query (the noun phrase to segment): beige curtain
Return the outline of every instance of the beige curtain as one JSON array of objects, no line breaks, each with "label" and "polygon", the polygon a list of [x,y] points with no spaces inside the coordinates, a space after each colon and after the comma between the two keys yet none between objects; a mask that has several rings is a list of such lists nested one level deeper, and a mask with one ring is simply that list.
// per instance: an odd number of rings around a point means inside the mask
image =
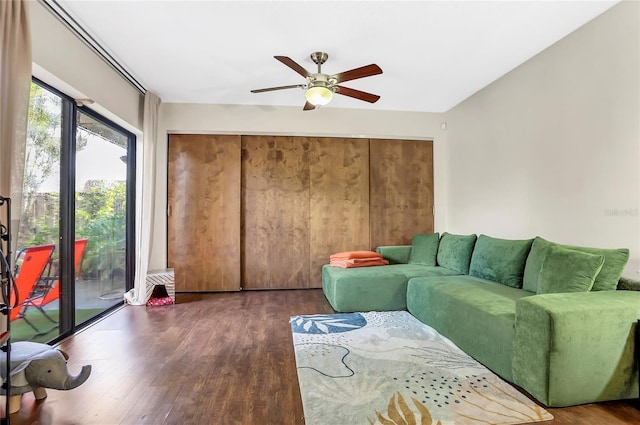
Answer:
[{"label": "beige curtain", "polygon": [[134,305],[145,305],[147,300],[146,283],[151,247],[153,243],[153,228],[155,209],[156,147],[158,119],[158,112],[161,99],[151,92],[147,91],[145,95],[143,118],[143,134],[142,143],[138,143],[137,155],[142,158],[142,166],[137,169],[136,246],[136,256],[134,288],[123,295],[126,303]]},{"label": "beige curtain", "polygon": [[[28,1],[22,0],[1,0],[0,5],[0,195],[12,198],[12,249],[14,256],[21,213],[25,147],[26,143],[27,119],[32,65],[30,32],[28,14]],[[0,221],[6,225],[5,209],[3,207]]]}]

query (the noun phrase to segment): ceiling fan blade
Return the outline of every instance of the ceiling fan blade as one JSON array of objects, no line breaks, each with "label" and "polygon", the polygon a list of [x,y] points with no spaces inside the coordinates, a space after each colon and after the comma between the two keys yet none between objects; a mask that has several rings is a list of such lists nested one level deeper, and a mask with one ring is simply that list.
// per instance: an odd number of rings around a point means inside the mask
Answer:
[{"label": "ceiling fan blade", "polygon": [[294,61],[290,58],[285,56],[274,56],[274,58],[281,62],[295,71],[302,76],[306,78],[311,76],[311,74],[305,69],[300,65]]},{"label": "ceiling fan blade", "polygon": [[303,111],[312,110],[316,107],[308,102],[306,102],[303,108]]},{"label": "ceiling fan blade", "polygon": [[338,89],[335,93],[351,97],[371,103],[374,103],[380,99],[380,96],[358,90],[357,90],[342,86],[333,86]]},{"label": "ceiling fan blade", "polygon": [[371,64],[358,68],[357,68],[334,75],[338,83],[352,80],[370,76],[380,74],[384,71],[376,64]]},{"label": "ceiling fan blade", "polygon": [[292,85],[273,87],[269,88],[257,89],[251,90],[252,93],[258,93],[271,91],[287,89],[296,88],[302,88],[307,86],[304,84],[295,84],[297,85]]}]

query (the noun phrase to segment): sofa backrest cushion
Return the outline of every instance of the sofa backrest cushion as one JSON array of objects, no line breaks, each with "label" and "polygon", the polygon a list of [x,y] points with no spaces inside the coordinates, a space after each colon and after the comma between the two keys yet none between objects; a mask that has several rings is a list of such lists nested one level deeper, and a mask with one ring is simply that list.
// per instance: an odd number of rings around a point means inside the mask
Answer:
[{"label": "sofa backrest cushion", "polygon": [[586,292],[590,291],[594,284],[596,277],[600,272],[605,262],[605,256],[570,249],[555,245],[551,245],[547,251],[547,255],[543,261],[539,276],[538,294],[574,292]]},{"label": "sofa backrest cushion", "polygon": [[444,232],[440,239],[437,256],[437,265],[465,274],[469,274],[469,267],[473,250],[477,237],[475,234],[467,235],[457,235]]},{"label": "sofa backrest cushion", "polygon": [[480,235],[475,245],[470,265],[469,275],[478,277],[496,282],[508,286],[516,288],[521,288],[523,284],[523,277],[526,261],[534,239],[520,240],[511,240],[494,238],[484,235]]},{"label": "sofa backrest cushion", "polygon": [[412,247],[408,263],[413,264],[429,266],[436,266],[436,260],[439,243],[439,233],[433,233],[431,234],[414,234],[412,241]]},{"label": "sofa backrest cushion", "polygon": [[629,257],[629,250],[625,248],[621,249],[605,249],[556,244],[540,237],[536,237],[533,244],[525,266],[523,289],[528,291],[537,293],[539,284],[539,276],[541,268],[549,247],[556,245],[565,248],[598,255],[603,255],[605,259],[602,268],[596,277],[594,284],[591,290],[595,291],[606,290],[615,290]]}]

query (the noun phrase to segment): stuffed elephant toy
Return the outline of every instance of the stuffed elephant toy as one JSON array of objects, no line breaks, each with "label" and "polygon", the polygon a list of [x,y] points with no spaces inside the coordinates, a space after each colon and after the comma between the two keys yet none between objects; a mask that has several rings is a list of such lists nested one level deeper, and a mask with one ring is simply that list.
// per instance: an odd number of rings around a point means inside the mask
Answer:
[{"label": "stuffed elephant toy", "polygon": [[[65,390],[73,389],[84,383],[89,377],[91,370],[90,364],[83,366],[80,373],[76,376],[69,374],[66,361],[69,357],[61,351],[53,348],[46,344],[27,342],[16,342],[11,344],[11,369],[10,373],[11,381],[9,408],[10,413],[14,413],[20,410],[22,394],[33,390],[36,400],[41,400],[47,397],[46,388]],[[6,361],[5,356],[1,356],[0,366],[3,378],[6,374]]]}]

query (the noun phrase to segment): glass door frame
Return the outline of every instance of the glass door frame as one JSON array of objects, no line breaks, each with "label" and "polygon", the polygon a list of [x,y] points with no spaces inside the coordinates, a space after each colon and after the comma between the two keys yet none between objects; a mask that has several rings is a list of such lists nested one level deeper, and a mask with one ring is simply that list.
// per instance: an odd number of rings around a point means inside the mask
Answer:
[{"label": "glass door frame", "polygon": [[77,104],[74,99],[34,77],[33,82],[58,96],[62,99],[60,169],[60,206],[59,241],[60,263],[59,334],[49,342],[58,342],[122,305],[117,304],[105,310],[84,323],[76,324],[75,309],[75,273],[74,260],[75,238],[75,202],[77,113],[80,112],[127,136],[127,161],[126,220],[125,291],[133,288],[135,273],[135,205],[136,195],[135,191],[136,165],[136,135],[98,113],[85,106]]}]

